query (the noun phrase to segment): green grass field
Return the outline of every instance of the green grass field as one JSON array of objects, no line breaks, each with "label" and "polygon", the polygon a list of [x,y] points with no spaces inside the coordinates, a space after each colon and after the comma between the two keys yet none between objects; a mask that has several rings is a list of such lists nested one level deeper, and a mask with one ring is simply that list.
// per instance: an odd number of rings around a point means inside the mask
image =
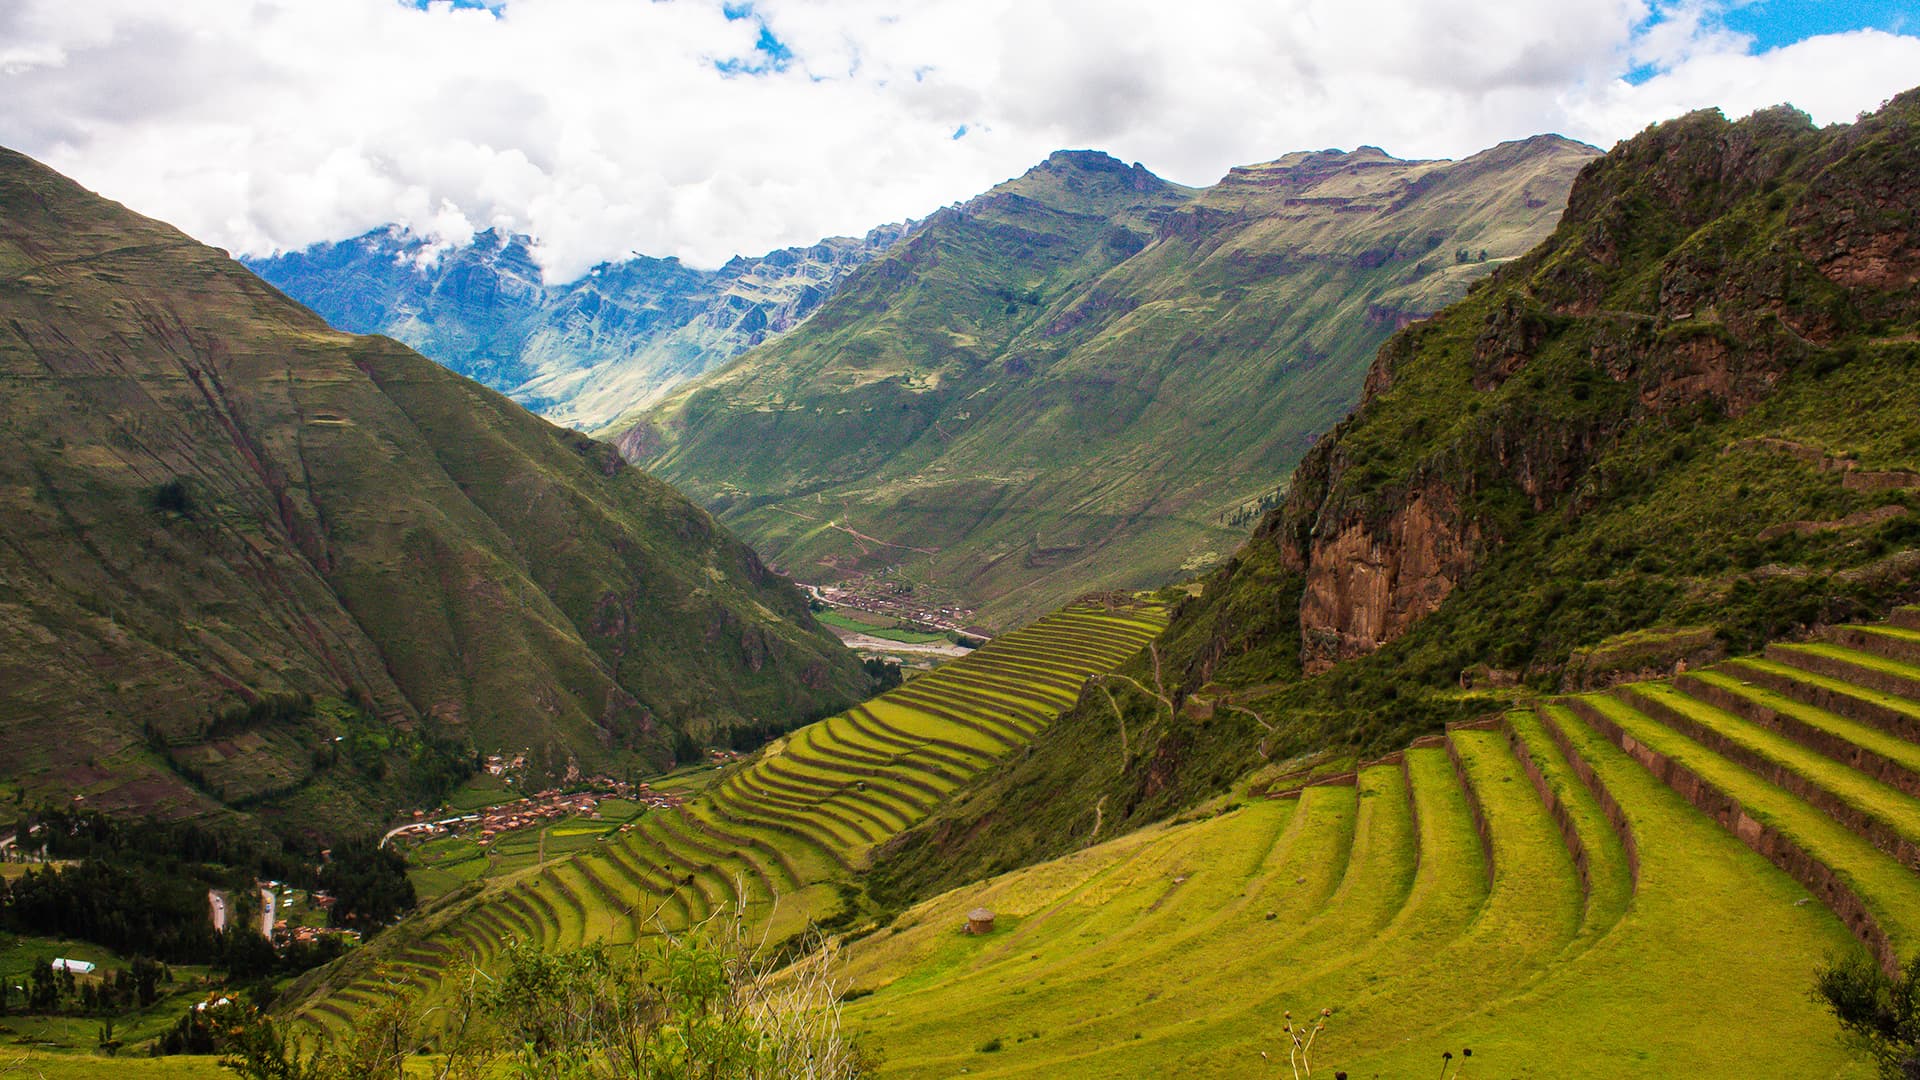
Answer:
[{"label": "green grass field", "polygon": [[886,620],[886,624],[876,624],[830,609],[815,613],[815,618],[824,625],[852,631],[885,640],[911,644],[951,641],[951,635],[943,632],[912,630],[895,625],[893,620]]}]

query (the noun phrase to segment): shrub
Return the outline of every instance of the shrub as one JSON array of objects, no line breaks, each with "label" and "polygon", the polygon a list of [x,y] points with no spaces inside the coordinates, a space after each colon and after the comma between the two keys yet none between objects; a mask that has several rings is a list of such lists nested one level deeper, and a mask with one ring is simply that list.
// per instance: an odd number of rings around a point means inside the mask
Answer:
[{"label": "shrub", "polygon": [[830,975],[834,952],[820,947],[782,970],[772,972],[747,941],[737,913],[733,920],[715,920],[684,936],[623,948],[599,944],[551,953],[527,946],[511,949],[494,972],[471,971],[453,1002],[425,1010],[405,995],[357,1017],[350,1037],[306,1052],[272,1024],[230,1049],[222,1064],[244,1076],[264,1080],[401,1080],[406,1061],[422,1051],[438,1055],[433,1076],[577,1077],[598,1080],[774,1080],[791,1077],[849,1080],[869,1074],[874,1063],[839,1030],[839,1000]]},{"label": "shrub", "polygon": [[1826,1002],[1844,1030],[1866,1048],[1875,1061],[1880,1076],[1886,1080],[1911,1080],[1920,1076],[1920,954],[1915,957],[1898,977],[1889,976],[1867,955],[1858,953],[1824,968],[1817,977],[1815,995]]}]

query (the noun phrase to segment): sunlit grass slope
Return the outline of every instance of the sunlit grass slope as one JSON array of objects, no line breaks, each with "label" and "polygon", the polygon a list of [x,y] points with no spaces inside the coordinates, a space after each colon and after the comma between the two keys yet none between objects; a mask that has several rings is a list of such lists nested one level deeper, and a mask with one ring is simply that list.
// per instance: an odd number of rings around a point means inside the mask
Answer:
[{"label": "sunlit grass slope", "polygon": [[587,849],[535,866],[517,875],[460,889],[341,965],[317,975],[300,988],[296,1014],[330,1029],[350,1022],[357,1009],[407,988],[433,996],[469,962],[488,963],[514,942],[558,948],[594,941],[624,942],[739,910],[774,943],[843,911],[843,892],[875,846],[917,822],[966,780],[1020,747],[1074,701],[1086,679],[1117,667],[1164,626],[1164,612],[1156,606],[1107,596],[1076,603],[868,703],[780,738],[691,803],[673,811],[652,812]]},{"label": "sunlit grass slope", "polygon": [[[1888,627],[1840,627],[1823,640],[1669,679],[1553,701],[1453,729],[1348,774],[1266,798],[1241,789],[1173,822],[933,898],[848,946],[848,1023],[884,1052],[889,1076],[1215,1076],[1286,1075],[1284,1020],[1332,1012],[1312,1054],[1316,1073],[1403,1077],[1438,1070],[1441,1052],[1473,1048],[1472,1069],[1499,1076],[1868,1076],[1809,992],[1815,970],[1833,957],[1864,948],[1888,965],[1920,948],[1920,862],[1914,856],[1916,794],[1920,794],[1920,610],[1901,609]],[[984,905],[997,916],[991,934],[963,934],[967,913]]]}]

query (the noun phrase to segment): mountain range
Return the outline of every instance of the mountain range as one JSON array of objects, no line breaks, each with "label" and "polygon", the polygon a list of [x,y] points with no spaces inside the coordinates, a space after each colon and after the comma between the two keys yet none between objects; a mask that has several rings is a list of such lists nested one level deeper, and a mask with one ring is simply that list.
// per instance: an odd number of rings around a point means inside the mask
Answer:
[{"label": "mountain range", "polygon": [[1059,152],[1022,176],[920,222],[910,236],[850,274],[811,319],[611,429],[624,453],[705,503],[781,568],[806,581],[858,580],[969,610],[987,627],[1016,625],[1088,589],[1154,586],[1225,558],[1263,508],[1274,504],[1306,447],[1354,405],[1370,355],[1390,334],[1462,297],[1473,280],[1531,248],[1553,227],[1575,175],[1598,151],[1556,136],[1504,144],[1460,161],[1402,161],[1374,148],[1292,154],[1271,163],[1235,169],[1210,189],[1187,189],[1094,151]]},{"label": "mountain range", "polygon": [[611,446],[550,423],[387,338],[342,334],[216,250],[94,195],[23,156],[0,154],[0,412],[10,445],[0,474],[0,773],[29,803],[47,798],[176,818],[243,809],[309,837],[368,827],[410,801],[431,797],[437,777],[477,752],[528,749],[552,769],[667,766],[677,745],[713,740],[737,725],[784,726],[844,705],[868,690],[861,663],[812,620],[802,594],[684,497],[625,463]]},{"label": "mountain range", "polygon": [[546,283],[532,237],[488,228],[461,245],[442,245],[397,227],[374,230],[352,239],[244,261],[255,272],[347,332],[387,334],[561,424],[592,433],[745,350],[794,327],[808,316],[847,273],[884,250],[908,230],[908,224],[877,227],[862,238],[828,238],[810,246],[781,249],[757,258],[736,257],[716,270],[695,269],[673,259],[641,256],[599,265],[574,282]]}]

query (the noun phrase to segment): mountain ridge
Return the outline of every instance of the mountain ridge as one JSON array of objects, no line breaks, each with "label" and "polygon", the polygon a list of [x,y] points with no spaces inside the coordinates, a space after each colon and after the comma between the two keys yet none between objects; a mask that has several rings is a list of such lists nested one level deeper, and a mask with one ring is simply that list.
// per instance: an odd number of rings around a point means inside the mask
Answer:
[{"label": "mountain ridge", "polygon": [[532,236],[488,228],[459,246],[443,246],[394,226],[243,263],[344,331],[389,335],[563,425],[591,431],[752,346],[805,320],[845,274],[890,245],[913,225],[880,225],[861,238],[835,237],[754,257],[737,256],[712,271],[686,266],[677,259],[642,255],[598,265],[569,282],[545,283]]},{"label": "mountain ridge", "polygon": [[763,548],[774,563],[806,580],[901,581],[937,602],[978,609],[986,626],[1009,624],[1088,589],[1148,587],[1209,563],[1238,543],[1240,508],[1270,497],[1317,430],[1334,423],[1356,397],[1370,351],[1395,328],[1437,309],[1499,259],[1519,255],[1550,225],[1575,170],[1594,150],[1557,137],[1539,137],[1457,162],[1401,162],[1378,151],[1310,152],[1235,170],[1211,189],[1155,188],[1149,172],[1102,155],[1066,151],[983,195],[930,216],[909,239],[851,275],[805,327],[689,384],[647,411],[615,440],[627,455],[686,489]]},{"label": "mountain ridge", "polygon": [[1821,129],[1790,108],[1767,109],[1736,122],[1706,110],[1653,127],[1584,167],[1552,237],[1475,285],[1459,303],[1392,336],[1373,358],[1362,403],[1315,444],[1286,495],[1228,562],[1179,592],[1169,629],[1124,673],[1134,681],[1090,693],[1025,756],[989,774],[879,858],[872,891],[899,902],[1078,848],[1090,820],[1121,830],[1169,817],[1250,775],[1274,777],[1326,760],[1369,757],[1542,695],[1665,676],[1920,601],[1920,345],[1920,229],[1913,228],[1914,176],[1920,176],[1920,91],[1909,91],[1852,125]]}]

